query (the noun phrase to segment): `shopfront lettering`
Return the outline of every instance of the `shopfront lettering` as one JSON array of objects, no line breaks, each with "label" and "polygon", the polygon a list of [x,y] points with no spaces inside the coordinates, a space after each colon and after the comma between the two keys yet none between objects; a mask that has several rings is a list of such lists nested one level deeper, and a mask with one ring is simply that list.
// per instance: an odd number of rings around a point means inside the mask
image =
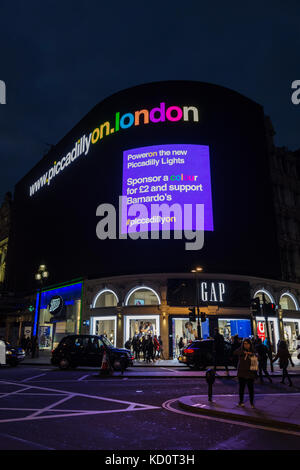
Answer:
[{"label": "shopfront lettering", "polygon": [[209,283],[207,282],[201,282],[200,285],[200,300],[204,302],[224,302],[225,286],[225,284],[221,282],[216,283],[214,282]]}]

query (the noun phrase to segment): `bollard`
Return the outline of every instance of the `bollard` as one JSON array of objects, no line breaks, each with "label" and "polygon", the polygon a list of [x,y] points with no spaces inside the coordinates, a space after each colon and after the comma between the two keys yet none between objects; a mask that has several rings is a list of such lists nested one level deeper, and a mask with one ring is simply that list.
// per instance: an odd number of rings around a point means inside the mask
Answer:
[{"label": "bollard", "polygon": [[215,381],[215,371],[212,369],[208,369],[206,373],[206,381],[208,385],[208,399],[211,403],[212,399],[212,397],[213,391],[212,393],[213,388],[213,384]]}]

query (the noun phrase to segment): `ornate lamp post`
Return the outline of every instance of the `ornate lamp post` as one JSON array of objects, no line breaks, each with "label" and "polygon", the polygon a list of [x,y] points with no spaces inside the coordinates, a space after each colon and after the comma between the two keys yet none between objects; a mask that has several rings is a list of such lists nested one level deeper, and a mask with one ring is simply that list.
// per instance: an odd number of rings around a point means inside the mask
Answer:
[{"label": "ornate lamp post", "polygon": [[46,265],[43,264],[39,266],[38,270],[35,275],[35,279],[39,285],[39,288],[37,292],[38,298],[38,304],[36,321],[35,330],[35,334],[33,334],[32,343],[32,358],[34,358],[36,354],[38,343],[39,319],[40,321],[40,310],[41,300],[42,288],[45,281],[49,277],[49,273],[47,270]]},{"label": "ornate lamp post", "polygon": [[191,272],[195,274],[196,286],[196,298],[197,318],[197,334],[199,340],[201,337],[200,315],[199,296],[199,279],[198,274],[203,271],[203,268],[199,266],[194,269],[191,270]]}]

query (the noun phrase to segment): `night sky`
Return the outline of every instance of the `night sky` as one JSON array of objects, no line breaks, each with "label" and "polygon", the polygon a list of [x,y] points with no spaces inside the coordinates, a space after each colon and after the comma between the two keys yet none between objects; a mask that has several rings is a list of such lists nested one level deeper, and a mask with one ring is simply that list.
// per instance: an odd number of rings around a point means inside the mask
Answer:
[{"label": "night sky", "polygon": [[297,107],[291,103],[291,82],[300,78],[299,62],[300,46],[299,26],[300,2],[290,0],[285,4],[281,1],[224,2],[182,1],[172,0],[156,1],[102,2],[98,0],[74,1],[46,1],[2,0],[0,8],[0,79],[7,83],[7,105],[0,105],[0,202],[7,191],[13,191],[14,184],[50,149],[48,145],[57,143],[95,104],[116,91],[145,82],[176,79],[205,81],[233,89],[264,105],[266,115],[270,115],[276,131],[275,144],[295,150],[300,147],[300,103]]}]

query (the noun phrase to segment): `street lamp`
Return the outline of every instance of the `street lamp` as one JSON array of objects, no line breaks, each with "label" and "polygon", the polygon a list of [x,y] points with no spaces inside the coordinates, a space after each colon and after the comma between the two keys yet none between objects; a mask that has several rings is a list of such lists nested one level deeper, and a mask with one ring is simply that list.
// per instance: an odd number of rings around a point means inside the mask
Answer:
[{"label": "street lamp", "polygon": [[200,311],[199,300],[199,279],[197,274],[198,274],[203,271],[203,268],[199,266],[198,266],[191,270],[191,272],[195,274],[196,286],[196,298],[197,318],[197,333],[198,339],[201,339],[201,333],[200,318],[200,314],[199,309]]},{"label": "street lamp", "polygon": [[41,297],[43,284],[45,280],[49,277],[49,272],[48,272],[45,264],[43,264],[39,266],[38,270],[35,275],[35,279],[39,284],[38,294],[39,296],[37,314],[35,330],[35,335],[33,336],[32,353],[32,358],[36,357],[35,356],[36,351],[38,343],[38,335],[39,325],[40,313]]}]

